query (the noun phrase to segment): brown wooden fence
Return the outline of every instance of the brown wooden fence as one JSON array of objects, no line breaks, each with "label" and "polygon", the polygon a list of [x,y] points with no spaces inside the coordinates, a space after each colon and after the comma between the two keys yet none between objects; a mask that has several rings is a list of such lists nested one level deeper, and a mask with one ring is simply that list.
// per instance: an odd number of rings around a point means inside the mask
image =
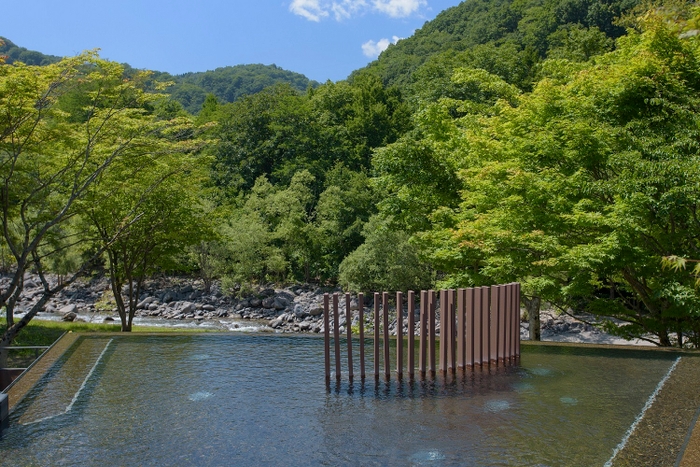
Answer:
[{"label": "brown wooden fence", "polygon": [[[419,323],[414,322],[417,316],[415,291],[408,291],[405,301],[403,292],[397,292],[395,297],[396,325],[395,371],[398,378],[403,378],[405,371],[412,380],[417,370],[421,379],[428,375],[432,377],[438,371],[445,373],[487,365],[501,365],[515,361],[520,355],[520,283],[511,284],[453,290],[421,291],[419,297]],[[355,375],[353,345],[355,340],[352,331],[352,306],[350,293],[342,294],[324,295],[324,319],[325,373],[327,382],[331,377],[331,324],[332,320],[336,380],[341,378],[340,299],[345,300],[347,373],[351,381]],[[391,376],[389,325],[390,297],[388,292],[374,294],[373,359],[373,373],[376,380],[380,377],[382,360],[385,379]],[[362,379],[366,378],[365,361],[364,296],[361,292],[357,297],[359,373]],[[440,343],[438,347],[436,317],[439,311]],[[407,319],[407,336],[403,335],[403,321]],[[416,338],[420,342],[416,349]],[[404,318],[404,302],[406,314]],[[416,366],[416,350],[418,354]]]}]

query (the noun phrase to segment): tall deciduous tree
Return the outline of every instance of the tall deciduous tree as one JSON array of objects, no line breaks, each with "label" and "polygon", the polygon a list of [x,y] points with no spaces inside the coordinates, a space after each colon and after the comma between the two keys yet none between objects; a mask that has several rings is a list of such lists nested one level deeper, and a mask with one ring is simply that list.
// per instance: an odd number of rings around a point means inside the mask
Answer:
[{"label": "tall deciduous tree", "polygon": [[463,203],[442,232],[444,250],[477,273],[499,278],[504,271],[540,289],[541,298],[623,320],[626,324],[618,326],[610,322],[609,329],[626,337],[648,338],[661,345],[698,345],[700,310],[691,278],[671,268],[664,269],[660,258],[674,254],[693,258],[698,256],[698,209],[700,178],[699,142],[700,76],[698,60],[700,44],[694,33],[698,16],[686,21],[671,21],[654,11],[639,19],[637,30],[618,40],[617,50],[601,56],[584,66],[559,59],[543,65],[548,77],[538,83],[531,94],[523,95],[516,106],[499,101],[491,114],[470,120],[463,135]]},{"label": "tall deciduous tree", "polygon": [[[172,122],[154,118],[147,109],[158,96],[142,92],[138,73],[133,79],[124,79],[122,65],[99,59],[95,53],[87,53],[44,67],[27,66],[20,63],[0,66],[0,214],[2,218],[2,240],[14,259],[12,279],[0,292],[0,306],[5,307],[8,328],[0,340],[0,347],[7,345],[47,302],[52,295],[76,279],[88,265],[83,263],[72,276],[58,284],[51,282],[45,273],[46,257],[63,253],[44,247],[50,235],[60,236],[60,228],[80,214],[79,205],[100,178],[105,176],[115,162],[125,158],[148,158],[162,150],[173,151],[173,146],[165,135]],[[22,292],[25,274],[30,269],[39,274],[43,287],[43,294],[29,312],[18,322],[14,322],[14,306]],[[108,190],[94,200],[100,202],[112,195]],[[73,240],[68,240],[62,245],[70,245]]]}]

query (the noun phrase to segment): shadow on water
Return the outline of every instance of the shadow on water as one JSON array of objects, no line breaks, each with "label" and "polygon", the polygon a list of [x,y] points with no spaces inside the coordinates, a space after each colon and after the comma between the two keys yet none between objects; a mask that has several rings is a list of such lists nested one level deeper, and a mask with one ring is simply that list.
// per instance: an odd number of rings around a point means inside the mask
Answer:
[{"label": "shadow on water", "polygon": [[429,374],[421,378],[418,374],[414,379],[406,376],[400,378],[395,374],[388,378],[384,376],[348,379],[347,377],[338,379],[333,375],[326,385],[327,393],[336,395],[345,394],[352,396],[366,397],[410,399],[432,397],[448,397],[469,396],[504,391],[512,391],[515,383],[514,379],[519,380],[528,377],[529,370],[522,368],[517,364],[501,365],[499,366],[488,366],[443,373],[439,372],[433,376]]}]

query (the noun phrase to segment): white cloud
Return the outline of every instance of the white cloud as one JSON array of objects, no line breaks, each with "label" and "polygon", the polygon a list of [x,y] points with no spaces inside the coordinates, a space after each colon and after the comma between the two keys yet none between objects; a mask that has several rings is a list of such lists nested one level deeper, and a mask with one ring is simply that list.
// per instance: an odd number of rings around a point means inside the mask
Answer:
[{"label": "white cloud", "polygon": [[293,0],[289,8],[292,13],[306,18],[311,21],[319,22],[322,17],[327,17],[328,13],[325,7],[322,7],[319,0]]},{"label": "white cloud", "polygon": [[318,22],[322,19],[328,17],[332,14],[338,22],[369,11],[382,13],[394,18],[407,17],[419,10],[421,6],[427,6],[427,0],[292,0],[289,8],[292,13],[304,17],[308,20]]},{"label": "white cloud", "polygon": [[406,17],[417,11],[422,6],[427,5],[427,0],[373,0],[373,5],[375,10],[385,13],[392,17]]},{"label": "white cloud", "polygon": [[363,44],[362,45],[363,54],[368,57],[373,58],[378,57],[380,53],[387,49],[389,45],[397,43],[400,38],[396,36],[393,36],[391,42],[389,39],[383,38],[376,42],[372,40],[370,40]]},{"label": "white cloud", "polygon": [[330,8],[333,12],[336,20],[340,21],[344,19],[349,19],[350,17],[366,8],[368,6],[365,0],[344,0],[341,2],[333,2]]}]

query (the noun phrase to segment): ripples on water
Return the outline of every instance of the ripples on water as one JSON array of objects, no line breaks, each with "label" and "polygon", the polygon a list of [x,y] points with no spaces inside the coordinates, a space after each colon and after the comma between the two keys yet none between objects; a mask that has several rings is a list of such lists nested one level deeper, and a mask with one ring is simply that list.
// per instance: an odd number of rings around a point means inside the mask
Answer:
[{"label": "ripples on water", "polygon": [[429,381],[340,380],[325,386],[322,340],[313,336],[221,335],[123,336],[116,337],[70,412],[25,427],[16,423],[21,417],[49,404],[61,404],[44,395],[59,373],[68,371],[78,361],[67,355],[58,371],[49,374],[12,415],[12,424],[0,442],[0,465],[13,465],[483,465],[603,465],[669,366],[672,356],[658,358],[636,353],[616,354],[526,349],[519,366],[471,372]]}]

